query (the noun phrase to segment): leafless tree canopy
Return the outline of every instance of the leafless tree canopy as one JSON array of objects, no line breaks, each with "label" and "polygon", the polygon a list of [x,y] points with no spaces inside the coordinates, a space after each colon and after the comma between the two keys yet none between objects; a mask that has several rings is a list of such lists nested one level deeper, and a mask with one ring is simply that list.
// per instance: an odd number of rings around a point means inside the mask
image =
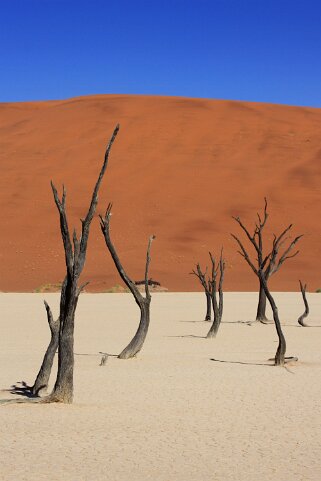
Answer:
[{"label": "leafless tree canopy", "polygon": [[[292,253],[293,249],[302,236],[301,234],[290,241],[288,235],[292,228],[292,224],[286,227],[278,236],[274,235],[270,251],[264,252],[263,232],[268,218],[267,206],[268,207],[266,197],[263,215],[257,214],[257,219],[252,235],[249,229],[245,226],[239,217],[232,217],[239,225],[248,240],[254,249],[254,256],[251,257],[240,238],[233,234],[231,234],[236,241],[239,247],[238,252],[245,260],[256,276],[260,279],[259,272],[261,270],[266,283],[270,277],[278,271],[286,260],[295,257],[299,252],[298,250]],[[267,320],[265,313],[266,305],[266,296],[262,281],[260,280],[260,285],[259,300],[256,319],[262,322]]]},{"label": "leafless tree canopy", "polygon": [[223,286],[225,266],[225,261],[223,258],[223,248],[221,251],[219,262],[217,262],[211,252],[209,254],[212,268],[210,276],[207,275],[207,269],[203,272],[199,263],[196,266],[196,270],[191,271],[199,280],[208,296],[210,296],[212,303],[214,318],[210,329],[206,337],[208,338],[215,337],[218,331],[222,319],[223,311]]}]

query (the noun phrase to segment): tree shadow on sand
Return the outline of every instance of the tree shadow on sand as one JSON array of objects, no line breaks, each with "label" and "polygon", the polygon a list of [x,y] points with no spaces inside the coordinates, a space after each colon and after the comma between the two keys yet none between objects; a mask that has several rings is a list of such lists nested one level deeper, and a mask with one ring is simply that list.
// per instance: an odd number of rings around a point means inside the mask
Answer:
[{"label": "tree shadow on sand", "polygon": [[26,385],[28,384],[24,381],[20,381],[22,382],[18,382],[10,387],[9,389],[4,389],[0,391],[4,392],[8,392],[12,394],[28,398],[32,398],[39,397],[38,395],[34,395],[32,391],[32,386]]},{"label": "tree shadow on sand", "polygon": [[213,321],[209,320],[206,320],[202,319],[204,320],[180,320],[177,322],[188,323],[209,323]]},{"label": "tree shadow on sand", "polygon": [[240,324],[250,326],[256,322],[256,321],[237,320],[235,321],[222,321],[222,324]]},{"label": "tree shadow on sand", "polygon": [[223,363],[234,364],[248,365],[263,366],[270,366],[275,367],[273,366],[275,365],[270,362],[252,362],[238,361],[224,360],[220,359],[210,358],[211,361]]},{"label": "tree shadow on sand", "polygon": [[285,327],[294,327],[302,329],[303,328],[321,328],[321,325],[306,324],[305,326],[301,326],[298,324],[284,324]]},{"label": "tree shadow on sand", "polygon": [[195,338],[206,339],[206,336],[200,336],[191,334],[189,335],[175,335],[165,336],[163,337],[170,338]]},{"label": "tree shadow on sand", "polygon": [[[238,361],[224,360],[220,359],[210,358],[211,361],[223,363],[233,364],[248,365],[259,366],[263,366],[276,367],[275,364],[275,358],[271,358],[269,359],[265,362],[252,362]],[[285,364],[283,367],[289,372],[293,374],[293,373],[286,364],[292,363],[296,363],[298,360],[298,358],[293,356],[288,356],[290,357],[285,357],[284,362],[285,360]]]}]

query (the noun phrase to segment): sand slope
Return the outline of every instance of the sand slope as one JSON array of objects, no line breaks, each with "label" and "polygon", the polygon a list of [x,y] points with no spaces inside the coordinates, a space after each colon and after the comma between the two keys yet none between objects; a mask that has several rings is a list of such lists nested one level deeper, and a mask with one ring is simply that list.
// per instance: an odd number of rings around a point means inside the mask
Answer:
[{"label": "sand slope", "polygon": [[[170,293],[153,295],[151,328],[143,350],[136,359],[125,361],[110,357],[105,367],[99,367],[99,350],[118,354],[136,329],[138,312],[131,296],[126,294],[86,294],[81,296],[78,306],[75,339],[75,403],[71,405],[0,405],[1,436],[0,441],[1,464],[0,480],[41,481],[139,481],[143,480],[164,481],[319,481],[321,477],[320,447],[321,429],[320,393],[321,359],[320,348],[321,294],[309,294],[311,313],[309,324],[320,327],[301,328],[296,325],[296,319],[302,308],[300,297],[295,294],[280,293],[276,295],[287,341],[289,355],[297,355],[300,361],[287,369],[268,366],[267,359],[274,355],[277,344],[274,326],[248,326],[236,321],[254,319],[256,295],[252,293],[227,293],[224,320],[217,339],[207,340],[203,338],[210,325],[202,320],[204,301],[202,293]],[[32,384],[49,337],[41,294],[0,294],[0,388],[7,388],[14,382],[23,380]],[[58,295],[53,294],[45,296],[56,314],[58,309]],[[8,398],[8,392],[0,392],[0,398]]]},{"label": "sand slope", "polygon": [[[223,243],[228,261],[226,288],[232,290],[251,290],[256,288],[256,280],[236,251],[235,244],[228,233],[239,231],[230,216],[240,214],[246,223],[252,224],[265,195],[269,198],[271,227],[267,232],[278,231],[291,222],[295,224],[293,233],[304,233],[300,256],[291,262],[272,280],[272,288],[280,290],[297,290],[299,277],[307,281],[311,290],[321,287],[321,246],[319,214],[321,202],[321,109],[303,108],[239,102],[176,98],[114,95],[70,99],[65,101],[7,104],[0,104],[0,217],[1,225],[0,248],[0,289],[6,291],[29,291],[45,284],[61,281],[64,273],[64,260],[56,211],[48,181],[52,178],[58,187],[64,182],[67,187],[70,224],[79,227],[79,218],[85,214],[94,181],[100,167],[106,143],[116,123],[121,123],[121,131],[113,149],[107,175],[101,192],[99,210],[103,212],[108,201],[114,201],[112,234],[119,253],[130,273],[135,279],[142,277],[147,239],[152,232],[158,237],[153,247],[152,276],[171,290],[197,290],[197,281],[188,274],[196,261],[207,262],[207,250],[218,251]],[[110,261],[96,220],[93,226],[84,278],[90,282],[89,290],[105,290],[120,281]]]}]

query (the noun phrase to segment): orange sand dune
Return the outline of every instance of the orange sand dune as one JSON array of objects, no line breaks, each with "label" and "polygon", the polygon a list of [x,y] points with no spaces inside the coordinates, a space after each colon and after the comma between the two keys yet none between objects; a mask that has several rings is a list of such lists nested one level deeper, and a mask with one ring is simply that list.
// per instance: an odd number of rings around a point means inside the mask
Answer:
[{"label": "orange sand dune", "polygon": [[[0,253],[0,291],[31,291],[43,285],[60,281],[64,274],[64,257],[59,229],[59,222],[49,183],[52,178],[57,187],[66,184],[70,226],[80,227],[79,218],[85,215],[93,186],[103,158],[105,146],[116,123],[120,123],[121,129],[113,148],[107,173],[102,186],[98,212],[103,212],[108,202],[113,201],[112,237],[125,267],[134,279],[142,279],[148,235],[155,234],[157,238],[152,249],[151,276],[171,290],[187,291],[199,289],[196,278],[188,274],[199,259],[204,265],[208,262],[208,249],[218,253],[223,244],[227,261],[226,290],[255,290],[257,285],[255,277],[238,253],[230,232],[239,233],[238,227],[230,216],[239,214],[247,225],[253,224],[257,210],[262,208],[264,195],[269,199],[270,225],[266,227],[269,239],[289,223],[294,223],[293,234],[303,233],[299,256],[289,261],[271,281],[272,289],[297,291],[299,278],[307,282],[311,291],[321,286],[321,230],[320,217],[321,195],[321,109],[303,108],[253,103],[179,98],[117,95],[101,95],[60,101],[0,104],[1,220]],[[94,219],[83,280],[90,281],[89,290],[105,290],[119,282],[119,277],[110,259],[100,231],[98,219]]]}]

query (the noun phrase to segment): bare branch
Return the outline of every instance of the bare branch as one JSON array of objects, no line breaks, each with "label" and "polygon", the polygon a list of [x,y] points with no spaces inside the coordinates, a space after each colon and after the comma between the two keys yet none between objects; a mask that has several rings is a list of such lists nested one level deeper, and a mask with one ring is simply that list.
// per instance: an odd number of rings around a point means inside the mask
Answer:
[{"label": "bare branch", "polygon": [[73,253],[68,224],[65,208],[66,191],[63,185],[63,189],[62,200],[60,201],[57,190],[55,186],[51,180],[51,186],[55,202],[60,215],[60,225],[63,242],[65,254],[65,260],[68,274],[72,277],[73,269]]},{"label": "bare branch", "polygon": [[[265,225],[268,218],[267,207],[267,200],[265,196],[264,201],[265,201],[263,219],[259,213],[257,213],[258,222],[255,225],[253,236],[249,233],[249,231],[242,222],[239,217],[232,217],[240,226],[245,233],[247,237],[256,250],[257,255],[258,267],[262,266],[263,258],[262,260],[263,252],[263,248],[262,231]],[[242,255],[247,260],[248,255]]]},{"label": "bare branch", "polygon": [[115,248],[111,240],[110,233],[110,221],[112,205],[113,204],[109,203],[104,217],[100,215],[100,224],[102,232],[104,236],[106,245],[111,255],[115,265],[121,278],[126,285],[132,293],[137,303],[138,304],[142,303],[143,297],[135,284],[129,277],[125,271],[122,265]]},{"label": "bare branch", "polygon": [[80,286],[78,287],[77,294],[77,298],[80,294],[90,282],[88,281],[86,282]]},{"label": "bare branch", "polygon": [[261,221],[261,227],[263,228],[268,218],[267,207],[268,206],[267,199],[268,198],[264,197],[265,204],[264,209],[264,219],[262,223]]},{"label": "bare branch", "polygon": [[220,273],[219,288],[219,293],[222,289],[222,288],[224,277],[225,265],[225,261],[223,258],[223,249],[222,247],[221,252],[219,264]]},{"label": "bare branch", "polygon": [[54,326],[55,322],[53,318],[52,312],[50,308],[50,307],[46,301],[45,299],[44,302],[45,308],[46,310],[48,322],[51,332]]},{"label": "bare branch", "polygon": [[104,161],[101,169],[99,175],[98,179],[94,188],[90,205],[87,214],[85,218],[82,222],[82,232],[80,244],[80,252],[79,259],[80,269],[81,271],[85,260],[87,245],[89,234],[89,228],[95,212],[98,200],[98,194],[100,186],[108,164],[109,155],[111,150],[111,148],[118,133],[120,126],[117,124],[111,137],[108,143],[105,153]]},{"label": "bare branch", "polygon": [[216,280],[219,266],[216,266],[216,262],[211,252],[209,252],[210,260],[211,258],[212,269],[211,274],[211,278],[209,281],[209,282],[211,286],[211,290],[212,296],[214,293],[216,297]]},{"label": "bare branch", "polygon": [[80,248],[80,243],[77,237],[76,229],[74,229],[73,233],[73,237],[74,255],[74,275],[77,275],[76,269],[77,269],[78,260]]},{"label": "bare branch", "polygon": [[273,245],[277,248],[281,246],[284,243],[285,239],[283,239],[286,233],[292,228],[293,224],[290,224],[277,238],[274,234],[274,241]]},{"label": "bare branch", "polygon": [[155,235],[151,235],[149,239],[146,257],[145,277],[145,290],[146,298],[150,298],[149,286],[148,279],[148,273],[150,261],[151,260],[150,255],[151,245],[153,241],[156,237]]},{"label": "bare branch", "polygon": [[207,283],[206,278],[207,270],[207,266],[204,273],[202,271],[199,263],[197,263],[196,265],[197,273],[194,269],[190,274],[191,274],[195,275],[199,280],[203,287],[206,293],[210,294],[210,287]]},{"label": "bare branch", "polygon": [[259,247],[255,240],[255,233],[252,237],[250,234],[248,230],[244,225],[239,217],[236,217],[232,216],[232,217],[240,226],[245,233],[248,238],[254,247],[258,254],[259,252]]},{"label": "bare branch", "polygon": [[238,237],[233,234],[230,235],[236,240],[239,245],[241,249],[241,253],[240,251],[238,251],[245,259],[249,265],[252,269],[255,274],[258,275],[258,271],[250,259],[247,252],[244,247],[240,240],[239,241]]},{"label": "bare branch", "polygon": [[[267,262],[270,258],[271,256],[271,252],[262,260],[261,268],[263,271]],[[269,270],[269,265],[268,268]],[[266,275],[266,272],[265,273]]]},{"label": "bare branch", "polygon": [[299,250],[294,253],[295,254],[289,255],[289,253],[300,239],[304,235],[300,235],[295,238],[284,252],[277,262],[275,262],[275,257],[271,263],[272,267],[271,268],[271,273],[273,273],[277,272],[283,263],[288,259],[295,257],[299,252]]}]

